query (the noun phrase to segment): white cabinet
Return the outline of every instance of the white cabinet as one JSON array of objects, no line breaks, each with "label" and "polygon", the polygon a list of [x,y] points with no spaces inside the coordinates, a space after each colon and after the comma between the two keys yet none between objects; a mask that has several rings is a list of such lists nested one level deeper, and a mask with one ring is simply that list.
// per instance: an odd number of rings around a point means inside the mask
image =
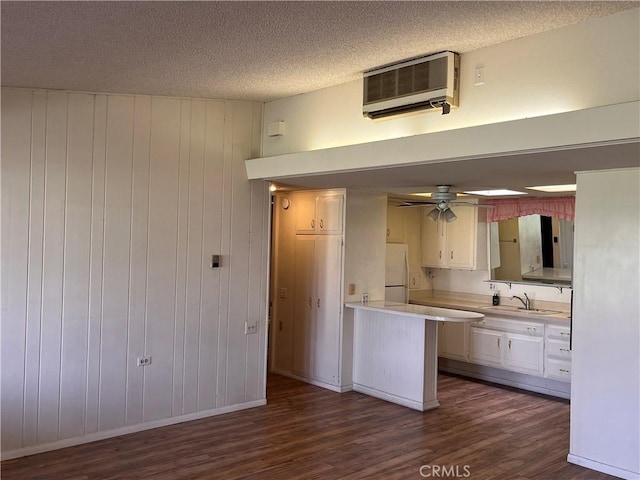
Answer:
[{"label": "white cabinet", "polygon": [[470,360],[475,363],[503,368],[508,370],[535,375],[542,376],[544,371],[544,324],[540,323],[484,317],[486,318],[470,326]]},{"label": "white cabinet", "polygon": [[486,213],[480,209],[469,206],[457,206],[453,209],[458,218],[454,222],[446,223],[442,218],[435,222],[425,215],[432,207],[423,208],[421,237],[422,255],[422,265],[426,267],[466,269],[486,268],[486,222],[481,221]]},{"label": "white cabinet", "polygon": [[478,222],[477,217],[478,213],[478,209],[473,207],[456,207],[455,212],[457,216],[457,220],[451,223],[446,224],[446,260],[448,268],[467,268],[472,269],[476,267],[476,254],[478,240],[477,233]]},{"label": "white cabinet", "polygon": [[312,329],[313,315],[315,311],[313,307],[315,296],[313,263],[315,258],[315,236],[297,235],[294,244],[294,288],[292,297],[293,301],[293,331],[292,354],[292,370],[295,374],[307,377],[311,377],[311,345],[313,336]]},{"label": "white cabinet", "polygon": [[501,367],[502,363],[501,343],[503,335],[502,332],[472,326],[470,340],[470,358],[472,362],[482,364]]},{"label": "white cabinet", "polygon": [[446,223],[442,221],[434,222],[423,213],[421,227],[421,243],[422,265],[426,267],[447,267],[446,256]]},{"label": "white cabinet", "polygon": [[438,337],[438,355],[441,357],[464,361],[468,361],[468,348],[469,330],[468,323],[464,322],[439,322]]},{"label": "white cabinet", "polygon": [[386,239],[387,243],[405,243],[404,230],[404,224],[405,220],[404,209],[397,207],[395,203],[389,203],[387,209],[387,222]]},{"label": "white cabinet", "polygon": [[335,385],[339,383],[339,375],[341,308],[341,285],[340,281],[342,264],[342,235],[296,235],[294,250],[293,334],[292,371],[299,376]]},{"label": "white cabinet", "polygon": [[566,326],[552,325],[548,325],[546,330],[545,341],[545,377],[566,382],[570,382],[571,378],[571,372],[570,327]]},{"label": "white cabinet", "polygon": [[343,230],[343,194],[309,192],[311,193],[306,193],[296,194],[293,198],[295,204],[295,230],[296,234],[340,234]]},{"label": "white cabinet", "polygon": [[540,337],[509,333],[505,334],[505,338],[503,363],[505,368],[511,370],[534,375],[543,375],[543,366],[544,339]]},{"label": "white cabinet", "polygon": [[[330,190],[275,192],[273,206],[272,268],[270,281],[271,325],[268,363],[270,371],[299,379],[335,391],[349,391],[352,385],[353,317],[344,313],[344,301],[359,301],[361,292],[369,292],[372,300],[384,298],[384,280],[385,222],[387,210],[387,198],[384,194],[334,189]],[[382,258],[382,263],[370,260]]]}]

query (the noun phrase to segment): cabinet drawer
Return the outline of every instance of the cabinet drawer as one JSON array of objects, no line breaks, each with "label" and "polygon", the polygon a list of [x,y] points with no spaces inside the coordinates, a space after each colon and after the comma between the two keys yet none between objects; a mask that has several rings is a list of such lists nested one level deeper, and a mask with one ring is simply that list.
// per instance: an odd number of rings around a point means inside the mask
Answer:
[{"label": "cabinet drawer", "polygon": [[570,338],[570,329],[569,327],[554,325],[547,325],[546,331],[547,335],[547,338],[554,339],[563,340],[569,342]]},{"label": "cabinet drawer", "polygon": [[546,356],[553,356],[567,359],[571,359],[571,352],[569,349],[569,342],[563,341],[564,340],[547,339],[546,346]]},{"label": "cabinet drawer", "polygon": [[545,324],[527,321],[513,320],[488,316],[485,316],[485,318],[471,324],[474,325],[473,326],[498,330],[505,332],[516,333],[526,335],[543,337],[544,333],[544,325]]},{"label": "cabinet drawer", "polygon": [[545,377],[559,380],[567,382],[571,382],[571,365],[569,361],[556,360],[547,358],[545,364]]}]

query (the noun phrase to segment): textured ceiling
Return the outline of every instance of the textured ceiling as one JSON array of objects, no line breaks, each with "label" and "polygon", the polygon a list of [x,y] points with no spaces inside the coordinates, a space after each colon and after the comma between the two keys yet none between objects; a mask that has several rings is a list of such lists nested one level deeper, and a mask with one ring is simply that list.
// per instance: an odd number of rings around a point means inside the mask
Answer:
[{"label": "textured ceiling", "polygon": [[590,1],[580,2],[497,1],[481,2],[368,2],[364,1],[314,2],[23,2],[1,1],[2,85],[101,92],[130,93],[266,101],[311,91],[356,79],[367,69],[408,58],[445,50],[464,52],[638,6],[640,2]]}]

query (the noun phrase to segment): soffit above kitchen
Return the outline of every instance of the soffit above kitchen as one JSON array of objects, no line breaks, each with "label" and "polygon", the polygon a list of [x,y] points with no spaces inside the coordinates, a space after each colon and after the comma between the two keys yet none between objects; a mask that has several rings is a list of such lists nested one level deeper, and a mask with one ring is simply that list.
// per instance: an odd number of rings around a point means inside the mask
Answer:
[{"label": "soffit above kitchen", "polygon": [[444,50],[462,53],[636,7],[640,2],[593,1],[571,2],[488,1],[484,2],[427,1],[423,2],[370,2],[366,1],[260,2],[37,2],[3,1],[1,5],[2,86],[6,86],[114,93],[140,94],[264,101],[295,95],[359,79],[365,70],[404,59]]},{"label": "soffit above kitchen", "polygon": [[399,194],[435,191],[436,185],[453,185],[456,192],[502,188],[525,191],[532,196],[555,196],[567,194],[529,191],[525,187],[540,185],[574,184],[576,171],[639,167],[640,163],[640,121],[638,115],[640,101],[620,104],[499,123],[325,149],[252,159],[245,162],[249,179],[263,179],[282,184],[306,188],[350,188]]}]

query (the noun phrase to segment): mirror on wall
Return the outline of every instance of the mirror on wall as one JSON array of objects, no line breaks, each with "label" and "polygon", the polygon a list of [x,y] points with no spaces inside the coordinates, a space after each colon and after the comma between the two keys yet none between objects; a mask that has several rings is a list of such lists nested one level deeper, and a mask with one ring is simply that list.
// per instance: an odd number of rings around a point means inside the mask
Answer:
[{"label": "mirror on wall", "polygon": [[490,253],[491,279],[498,281],[570,286],[573,263],[573,222],[558,218],[538,215],[529,215],[490,223]]}]

